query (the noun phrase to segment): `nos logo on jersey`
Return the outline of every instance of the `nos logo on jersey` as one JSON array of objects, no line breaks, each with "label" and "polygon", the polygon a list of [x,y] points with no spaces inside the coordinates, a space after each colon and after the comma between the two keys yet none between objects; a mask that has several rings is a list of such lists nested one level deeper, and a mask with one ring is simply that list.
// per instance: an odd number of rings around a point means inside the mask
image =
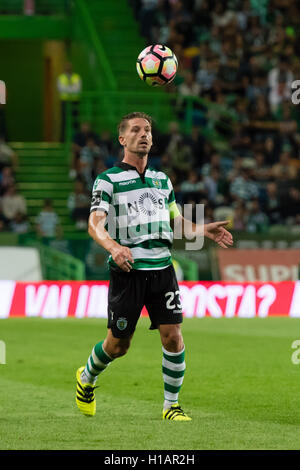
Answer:
[{"label": "nos logo on jersey", "polygon": [[150,192],[146,192],[141,195],[138,200],[131,203],[128,203],[128,208],[129,214],[133,213],[134,210],[137,214],[139,212],[143,213],[149,217],[154,215],[157,213],[158,209],[163,209],[164,207],[164,202],[163,198],[156,199],[156,197]]}]

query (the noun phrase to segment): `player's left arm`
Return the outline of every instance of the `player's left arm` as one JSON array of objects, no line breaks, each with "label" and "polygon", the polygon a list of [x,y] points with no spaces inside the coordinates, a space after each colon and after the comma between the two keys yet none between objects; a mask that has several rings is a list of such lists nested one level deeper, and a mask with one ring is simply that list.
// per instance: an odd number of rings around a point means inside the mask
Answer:
[{"label": "player's left arm", "polygon": [[182,232],[184,236],[191,237],[203,236],[208,238],[212,240],[217,243],[220,247],[225,248],[231,247],[233,244],[233,238],[231,233],[224,228],[230,221],[219,221],[207,224],[196,224],[184,218],[180,213],[176,205],[176,210],[173,205],[172,211],[170,207],[170,213],[171,225],[173,230],[179,228]]},{"label": "player's left arm", "polygon": [[191,238],[204,236],[216,242],[220,247],[225,248],[231,247],[233,244],[233,239],[232,234],[225,229],[225,227],[230,221],[220,221],[207,224],[195,224],[182,216],[177,206],[173,186],[169,178],[168,180],[168,184],[170,191],[168,202],[171,226],[173,230],[179,229],[184,236]]}]

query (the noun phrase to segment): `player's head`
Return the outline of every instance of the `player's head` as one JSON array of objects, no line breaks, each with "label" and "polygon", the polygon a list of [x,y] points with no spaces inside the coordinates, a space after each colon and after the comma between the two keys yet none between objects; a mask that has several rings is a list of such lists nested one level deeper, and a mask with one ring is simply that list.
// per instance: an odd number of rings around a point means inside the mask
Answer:
[{"label": "player's head", "polygon": [[143,156],[148,154],[151,148],[152,144],[152,118],[145,113],[139,112],[133,112],[123,117],[120,122],[118,127],[119,135],[119,140],[120,144],[124,147],[124,151],[130,152],[139,156]]}]

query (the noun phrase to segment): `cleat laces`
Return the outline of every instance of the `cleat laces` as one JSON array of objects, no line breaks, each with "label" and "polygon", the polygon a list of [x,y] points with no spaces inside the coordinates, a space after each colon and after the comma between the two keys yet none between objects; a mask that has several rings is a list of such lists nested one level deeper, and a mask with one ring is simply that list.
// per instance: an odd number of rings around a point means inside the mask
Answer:
[{"label": "cleat laces", "polygon": [[91,386],[81,387],[79,383],[79,387],[81,389],[77,390],[77,392],[80,396],[81,401],[85,401],[86,403],[90,403],[95,399],[94,390],[100,386]]},{"label": "cleat laces", "polygon": [[176,416],[182,416],[186,417],[187,416],[182,409],[181,406],[177,405],[172,405],[170,409],[168,411],[165,416],[165,418],[169,419],[173,419]]}]

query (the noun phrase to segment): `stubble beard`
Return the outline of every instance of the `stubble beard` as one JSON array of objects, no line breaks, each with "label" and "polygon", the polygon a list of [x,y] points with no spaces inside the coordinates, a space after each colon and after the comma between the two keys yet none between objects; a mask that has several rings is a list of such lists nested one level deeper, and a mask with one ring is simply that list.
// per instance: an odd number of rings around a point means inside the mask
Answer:
[{"label": "stubble beard", "polygon": [[138,158],[143,159],[143,158],[148,156],[148,152],[137,152],[136,154]]}]

